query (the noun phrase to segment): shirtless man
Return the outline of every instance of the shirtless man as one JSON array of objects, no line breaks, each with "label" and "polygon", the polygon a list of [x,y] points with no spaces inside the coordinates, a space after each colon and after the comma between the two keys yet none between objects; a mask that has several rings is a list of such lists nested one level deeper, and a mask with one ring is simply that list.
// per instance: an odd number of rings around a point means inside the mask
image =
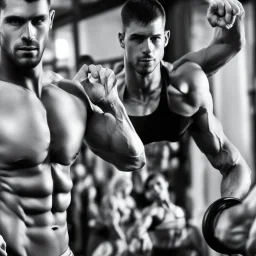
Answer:
[{"label": "shirtless man", "polygon": [[[119,96],[122,100],[131,121],[144,144],[165,140],[170,141],[178,141],[185,132],[191,135],[200,149],[207,157],[211,163],[223,176],[221,184],[221,197],[229,197],[244,198],[248,192],[251,184],[250,169],[236,147],[226,138],[221,125],[213,113],[212,97],[209,90],[208,80],[202,68],[208,75],[212,74],[234,56],[241,48],[245,42],[243,20],[244,13],[242,5],[236,0],[213,1],[208,11],[208,18],[213,26],[218,25],[215,38],[210,46],[196,53],[190,53],[183,57],[172,65],[162,62],[165,47],[169,40],[169,31],[165,31],[165,13],[160,3],[155,0],[150,1],[144,0],[128,0],[122,9],[122,31],[119,35],[120,44],[124,51],[124,68],[117,77]],[[225,222],[221,218],[234,210],[224,210],[217,223],[217,230],[224,231],[218,236],[222,242],[227,242],[227,237],[231,240],[236,237],[222,235],[232,226],[236,227],[235,223]],[[242,236],[242,242],[246,243],[246,236]]]},{"label": "shirtless man", "polygon": [[50,0],[0,0],[0,119],[1,125],[0,138],[0,227],[1,243],[0,255],[19,256],[46,256],[73,255],[68,246],[69,239],[67,229],[66,210],[70,203],[70,191],[72,187],[72,182],[70,176],[70,165],[74,162],[84,139],[89,147],[97,154],[120,169],[130,171],[141,168],[145,164],[144,147],[129,120],[117,93],[114,73],[110,70],[102,68],[98,69],[94,66],[84,68],[85,78],[90,72],[92,77],[91,82],[87,78],[83,83],[89,93],[90,100],[80,84],[64,80],[56,85],[43,83],[42,63],[41,59],[54,18],[54,11],[50,9]]}]

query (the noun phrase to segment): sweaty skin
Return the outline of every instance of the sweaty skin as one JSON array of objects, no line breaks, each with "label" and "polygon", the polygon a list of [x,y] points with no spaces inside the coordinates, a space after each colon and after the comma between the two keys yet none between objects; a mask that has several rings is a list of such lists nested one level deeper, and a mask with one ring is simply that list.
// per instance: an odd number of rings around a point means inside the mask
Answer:
[{"label": "sweaty skin", "polygon": [[[158,122],[153,122],[151,127],[143,126],[147,119],[151,118],[152,114],[157,110],[161,97],[161,88],[166,85],[163,84],[163,76],[159,86],[160,90],[156,89],[154,97],[148,97],[148,104],[142,104],[139,102],[131,102],[130,98],[125,98],[126,82],[125,76],[121,73],[117,75],[119,92],[120,98],[122,99],[128,114],[133,122],[133,116],[137,115],[137,123],[133,125],[140,136],[139,130],[142,126],[148,134],[152,133],[152,138],[156,137],[153,131],[155,126],[161,132],[162,140],[170,140],[169,133],[162,128],[161,122],[171,125],[170,131],[174,130],[179,134],[179,129],[183,133],[186,131],[191,134],[196,143],[200,149],[207,157],[213,166],[220,171],[223,176],[221,187],[221,196],[232,196],[242,198],[246,195],[250,187],[250,170],[239,152],[231,142],[225,136],[221,125],[217,119],[213,114],[213,108],[212,97],[209,88],[209,84],[206,76],[198,65],[190,62],[187,62],[169,72],[169,83],[167,87],[167,92],[165,96],[167,98],[168,104],[169,117],[161,115]],[[180,120],[186,120],[185,131],[181,121],[179,123],[172,113],[174,113],[180,117]],[[180,139],[178,135],[176,138],[170,141],[176,141]],[[162,62],[162,68],[166,69],[164,61]],[[140,126],[138,124],[138,119],[141,119]]]},{"label": "sweaty skin", "polygon": [[[142,162],[138,161],[142,156],[135,156],[137,152],[128,147],[127,153],[125,147],[130,144],[129,133],[125,134],[128,144],[124,147],[119,145],[119,150],[123,147],[123,151],[114,153],[115,147],[109,137],[110,131],[118,138],[118,127],[113,129],[113,117],[92,110],[85,96],[75,84],[67,81],[59,82],[58,86],[51,84],[43,85],[40,99],[36,94],[27,89],[11,83],[0,81],[0,108],[1,126],[0,135],[1,139],[0,148],[0,233],[6,242],[8,255],[15,255],[27,256],[34,255],[41,256],[45,255],[54,256],[61,255],[68,247],[68,236],[66,218],[66,210],[70,203],[70,191],[72,187],[72,182],[70,176],[70,166],[74,161],[79,152],[84,137],[89,147],[91,143],[95,149],[98,137],[89,132],[90,138],[87,142],[88,131],[93,129],[96,134],[102,130],[102,121],[105,125],[105,134],[101,135],[102,139],[109,151],[103,155],[119,167],[129,170],[128,166],[130,162],[130,168],[140,168]],[[121,159],[113,161],[113,155],[121,155]],[[101,144],[98,148],[104,148]]]},{"label": "sweaty skin", "polygon": [[72,187],[69,166],[75,158],[79,151],[86,126],[87,111],[84,105],[76,99],[57,87],[53,86],[43,88],[41,100],[37,98],[35,94],[19,86],[0,81],[0,106],[1,128],[0,135],[1,139],[0,148],[1,153],[0,168],[0,232],[6,242],[8,255],[57,255],[63,253],[67,247],[68,239],[66,216],[66,210],[70,202],[70,191]]}]

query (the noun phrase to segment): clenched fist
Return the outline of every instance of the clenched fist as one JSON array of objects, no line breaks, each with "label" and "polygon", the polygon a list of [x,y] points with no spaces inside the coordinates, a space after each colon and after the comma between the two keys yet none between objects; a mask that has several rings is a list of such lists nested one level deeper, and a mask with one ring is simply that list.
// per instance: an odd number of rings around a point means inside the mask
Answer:
[{"label": "clenched fist", "polygon": [[207,18],[212,27],[218,27],[230,29],[233,25],[237,17],[241,18],[244,14],[244,9],[241,3],[237,0],[211,0],[210,3],[207,13]]},{"label": "clenched fist", "polygon": [[94,66],[96,65],[89,65],[91,66],[83,65],[73,79],[73,81],[77,81],[82,84],[88,96],[93,104],[97,105],[105,101],[111,102],[111,101],[115,100],[118,96],[116,86],[116,78],[114,73],[111,69],[105,68],[100,65]]}]

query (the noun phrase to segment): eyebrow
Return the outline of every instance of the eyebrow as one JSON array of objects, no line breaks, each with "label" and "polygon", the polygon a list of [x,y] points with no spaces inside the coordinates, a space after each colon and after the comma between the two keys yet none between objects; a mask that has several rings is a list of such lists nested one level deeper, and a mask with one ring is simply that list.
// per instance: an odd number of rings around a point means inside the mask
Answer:
[{"label": "eyebrow", "polygon": [[[135,34],[131,34],[130,37],[146,37],[149,35],[144,34],[140,34],[134,33]],[[151,35],[150,37],[162,36],[162,34],[153,34],[155,35]]]},{"label": "eyebrow", "polygon": [[15,19],[19,19],[17,20],[25,22],[26,20],[33,19],[31,20],[36,19],[46,19],[47,17],[47,15],[37,15],[29,17],[25,17],[17,15],[9,15],[11,16],[6,16],[4,19],[4,21],[9,21]]}]

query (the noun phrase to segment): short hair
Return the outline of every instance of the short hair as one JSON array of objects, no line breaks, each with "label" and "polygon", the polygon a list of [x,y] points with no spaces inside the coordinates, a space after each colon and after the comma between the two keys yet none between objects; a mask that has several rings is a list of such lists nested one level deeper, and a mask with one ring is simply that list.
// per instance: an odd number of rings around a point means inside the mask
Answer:
[{"label": "short hair", "polygon": [[160,177],[161,177],[168,183],[167,179],[167,175],[165,173],[157,171],[155,171],[150,174],[149,175],[146,180],[144,184],[145,191],[146,190],[150,189],[149,188],[149,183],[155,178],[159,176]]},{"label": "short hair", "polygon": [[158,17],[162,17],[165,25],[166,17],[165,11],[162,5],[156,0],[128,0],[124,5],[122,8],[121,13],[122,23],[124,27],[130,26],[129,25],[131,21],[136,21],[143,25],[147,25],[158,18]]},{"label": "short hair", "polygon": [[[7,0],[0,0],[0,10],[1,10],[5,9],[7,4],[6,3]],[[38,1],[40,0],[22,0],[27,2],[29,2],[27,3]],[[48,5],[50,6],[51,4],[51,0],[47,0]]]}]

